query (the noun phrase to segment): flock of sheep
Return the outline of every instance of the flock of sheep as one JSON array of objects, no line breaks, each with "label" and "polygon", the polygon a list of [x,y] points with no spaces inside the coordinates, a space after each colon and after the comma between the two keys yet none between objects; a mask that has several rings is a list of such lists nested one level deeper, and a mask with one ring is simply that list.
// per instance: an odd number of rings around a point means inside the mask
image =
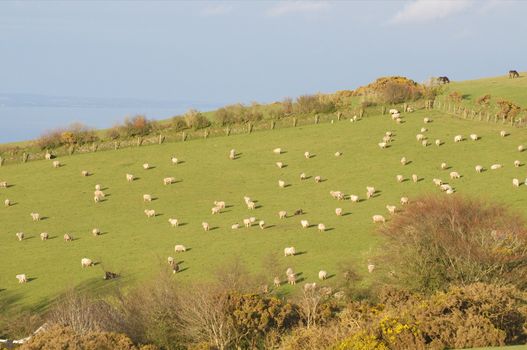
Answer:
[{"label": "flock of sheep", "polygon": [[[262,231],[268,227],[264,221],[253,216],[249,216],[231,225],[231,230],[236,230],[242,227],[249,228],[256,224]],[[424,148],[431,145],[427,137],[428,125],[433,121],[429,118],[424,118],[423,125],[416,135],[416,139]],[[329,193],[332,198],[338,201],[349,200],[354,203],[361,202],[361,197],[358,193],[346,195],[343,191],[332,190]],[[438,178],[433,178],[432,183],[448,195],[456,192],[453,186]],[[379,149],[388,149],[396,135],[391,131],[387,131],[382,137],[382,141],[378,143]],[[210,210],[210,215],[220,215],[226,207],[226,202],[222,200],[215,200]],[[101,185],[97,183],[93,196],[93,200],[96,204],[104,201],[106,197]],[[295,285],[297,281],[296,275],[290,267],[286,271],[285,281],[289,284]],[[251,212],[257,209],[256,201],[245,195],[243,199],[248,211]],[[377,190],[371,185],[366,187],[364,195],[365,199],[369,200],[376,197]],[[179,264],[174,257],[170,256],[166,259],[175,274],[181,270]],[[394,109],[390,109],[390,117],[398,124],[403,123],[401,113]],[[283,249],[284,257],[292,257],[298,254],[293,245]],[[371,217],[373,223],[385,223],[387,220],[383,214],[377,213]],[[81,260],[81,268],[94,266],[96,262],[84,256]],[[385,207],[390,215],[396,215],[398,207],[390,203],[386,203]],[[457,170],[449,171],[449,178],[453,183],[462,176]],[[179,227],[181,221],[177,218],[168,218],[169,227],[175,228]],[[185,245],[179,243],[174,246],[174,253],[183,253],[187,251]],[[146,208],[144,213],[148,219],[156,217],[156,210]],[[163,185],[170,185],[176,183],[176,179],[172,177],[166,177],[162,179]],[[512,181],[513,187],[518,187],[523,183],[527,186],[527,178],[523,181],[515,177]],[[318,273],[318,278],[323,281],[329,277],[328,272],[322,268]],[[227,155],[230,160],[238,160],[238,154],[235,149],[231,149]],[[307,219],[300,219],[300,229],[306,229],[312,226]],[[24,283],[28,281],[27,275],[22,273],[15,276],[19,283]],[[155,198],[147,193],[142,195],[143,202],[148,204]],[[30,215],[33,221],[37,222],[42,219],[41,215],[33,211]],[[202,229],[206,232],[212,229],[207,220],[201,222]],[[278,219],[288,219],[287,210],[279,210]],[[324,232],[328,229],[323,222],[315,225],[319,232]],[[136,180],[135,175],[127,173],[124,180],[131,183]],[[474,143],[482,139],[477,134],[470,134],[468,138]],[[304,290],[316,289],[316,283],[304,283]],[[454,144],[467,140],[461,135],[456,135],[453,139]],[[398,184],[403,182],[407,179],[401,174],[396,174],[395,179]],[[274,286],[278,287],[282,284],[282,280],[279,276],[275,276],[273,282]],[[406,205],[411,201],[408,197],[402,196],[399,201],[401,205]],[[284,188],[288,186],[286,180],[278,179],[278,188]],[[52,167],[60,170],[61,166],[60,160],[52,160]],[[413,182],[417,183],[422,180],[416,173],[409,176]],[[474,166],[477,173],[482,173],[486,169],[480,164]],[[502,169],[503,164],[493,164],[488,167],[492,170]],[[48,232],[43,232],[39,234],[42,241],[46,241],[49,237]],[[366,270],[371,274],[375,269],[375,265],[369,262]],[[284,153],[283,148],[275,148],[272,152],[278,156]],[[343,216],[343,210],[340,206],[334,210],[336,216]],[[23,241],[25,237],[24,232],[17,232],[16,237],[19,241]],[[64,241],[69,242],[73,240],[72,235],[67,233],[63,235]],[[98,237],[102,231],[98,228],[93,228],[91,234]],[[406,166],[410,161],[403,156],[400,160],[402,167]],[[444,141],[437,139],[432,143],[439,147],[443,145]],[[176,157],[170,157],[171,164],[176,165],[180,163]],[[300,181],[308,180],[307,175],[303,171],[300,175]],[[297,209],[291,217],[304,214],[302,209]],[[310,159],[313,155],[307,150],[303,155],[305,159]],[[276,161],[276,166],[281,170],[284,166],[283,161]],[[316,184],[323,180],[319,174],[313,178]],[[0,188],[8,188],[7,181],[0,181]],[[146,163],[141,166],[146,171],[152,168],[150,164]],[[523,164],[518,160],[514,160],[513,167],[519,167]],[[6,208],[12,205],[9,199],[5,199],[4,204]],[[90,171],[82,170],[81,176],[90,176]],[[439,167],[443,170],[449,169],[444,161]],[[499,136],[504,137],[508,136],[507,131],[501,131]],[[523,152],[525,147],[521,144],[516,150]],[[343,152],[337,151],[333,156],[340,157]],[[45,158],[51,161],[53,157],[48,153]]]}]

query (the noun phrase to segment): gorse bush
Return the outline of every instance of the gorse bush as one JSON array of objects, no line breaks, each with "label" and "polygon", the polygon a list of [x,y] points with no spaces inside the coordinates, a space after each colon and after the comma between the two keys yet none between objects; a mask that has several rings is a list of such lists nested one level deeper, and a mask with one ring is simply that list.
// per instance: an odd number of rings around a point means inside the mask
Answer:
[{"label": "gorse bush", "polygon": [[523,288],[527,285],[527,231],[520,216],[511,212],[502,205],[464,198],[456,196],[418,198],[379,230],[387,239],[383,265],[389,267],[393,282],[411,289],[429,292],[446,288],[451,284],[465,285],[476,282],[511,283]]},{"label": "gorse bush", "polygon": [[43,150],[57,148],[63,146],[80,145],[97,141],[98,139],[93,130],[80,123],[74,123],[67,128],[48,131],[41,135],[35,142],[38,147]]}]

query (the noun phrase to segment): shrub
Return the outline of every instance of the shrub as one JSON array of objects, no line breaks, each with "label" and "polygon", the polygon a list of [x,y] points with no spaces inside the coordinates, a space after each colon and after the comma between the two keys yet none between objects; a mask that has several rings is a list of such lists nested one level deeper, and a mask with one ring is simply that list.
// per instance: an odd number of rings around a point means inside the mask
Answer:
[{"label": "shrub", "polygon": [[450,100],[455,103],[460,103],[462,101],[463,97],[463,95],[456,91],[454,91],[448,95],[449,100]]},{"label": "shrub", "polygon": [[486,94],[486,95],[481,96],[476,99],[476,104],[483,108],[487,108],[489,106],[491,98],[491,96],[490,94]]},{"label": "shrub", "polygon": [[320,94],[315,95],[303,95],[298,97],[294,106],[295,112],[306,114],[313,113],[330,113],[335,111],[335,104],[330,97]]},{"label": "shrub", "polygon": [[121,128],[123,134],[128,137],[144,136],[148,134],[153,131],[155,124],[153,121],[148,120],[145,116],[141,115],[137,115],[131,118],[129,117],[125,118],[124,122]]},{"label": "shrub", "polygon": [[186,122],[188,128],[191,128],[195,130],[202,129],[210,126],[211,124],[209,120],[198,111],[194,109],[190,109],[189,111],[185,113],[184,118]]},{"label": "shrub", "polygon": [[497,103],[499,110],[500,117],[506,120],[511,119],[515,117],[520,113],[521,109],[521,107],[510,101],[506,100],[498,100]]},{"label": "shrub", "polygon": [[511,283],[523,288],[527,285],[527,232],[522,219],[515,213],[510,212],[502,205],[458,197],[445,196],[441,197],[424,197],[415,201],[379,230],[387,239],[383,265],[390,268],[394,283],[399,284],[411,289],[429,292],[445,288],[450,284],[466,284],[477,282]]},{"label": "shrub", "polygon": [[395,77],[384,77],[380,78],[366,86],[361,87],[352,92],[356,96],[364,96],[383,104],[387,103],[392,104],[415,100],[421,97],[422,93],[422,88],[414,81],[405,77],[393,76]]},{"label": "shrub", "polygon": [[172,127],[178,132],[186,129],[187,128],[187,124],[184,117],[180,116],[176,116],[172,118]]},{"label": "shrub", "polygon": [[64,129],[57,129],[45,132],[36,141],[36,145],[41,149],[51,149],[66,145],[70,146],[73,145],[80,145],[96,141],[98,139],[93,130],[80,123],[75,123]]}]

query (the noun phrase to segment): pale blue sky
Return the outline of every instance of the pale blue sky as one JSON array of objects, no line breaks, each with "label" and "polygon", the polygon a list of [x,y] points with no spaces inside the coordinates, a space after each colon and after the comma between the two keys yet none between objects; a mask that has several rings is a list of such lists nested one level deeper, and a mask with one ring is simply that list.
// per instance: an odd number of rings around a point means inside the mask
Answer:
[{"label": "pale blue sky", "polygon": [[446,75],[455,80],[503,74],[510,69],[526,70],[527,43],[527,1],[467,0],[443,1],[258,1],[162,1],[129,2],[85,1],[4,1],[0,2],[0,93],[28,93],[63,96],[114,97],[172,100],[193,100],[216,103],[267,101],[319,91],[327,92],[354,87],[384,75],[404,75],[420,81],[432,75]]}]

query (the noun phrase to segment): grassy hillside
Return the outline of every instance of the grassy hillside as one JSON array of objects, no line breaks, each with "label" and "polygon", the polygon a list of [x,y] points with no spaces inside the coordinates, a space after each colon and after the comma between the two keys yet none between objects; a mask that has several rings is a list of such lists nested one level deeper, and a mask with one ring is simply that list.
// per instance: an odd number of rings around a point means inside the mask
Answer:
[{"label": "grassy hillside", "polygon": [[[183,281],[209,278],[217,266],[236,257],[242,260],[250,271],[264,274],[269,278],[291,266],[307,281],[314,281],[320,268],[337,275],[323,283],[333,284],[339,281],[338,266],[344,261],[351,261],[363,272],[380,241],[370,217],[376,213],[389,217],[385,205],[398,203],[400,197],[439,192],[432,182],[435,177],[448,181],[448,173],[454,169],[462,174],[462,179],[450,181],[459,196],[468,194],[508,203],[518,210],[526,207],[526,186],[514,189],[510,180],[515,177],[526,180],[525,166],[513,168],[515,158],[527,163],[526,154],[515,150],[520,143],[527,144],[527,135],[523,130],[513,129],[509,137],[501,138],[498,133],[504,126],[456,119],[433,112],[420,111],[406,115],[406,122],[397,126],[388,116],[373,116],[352,124],[348,121],[194,141],[64,157],[60,159],[64,166],[55,170],[48,160],[0,168],[0,179],[12,184],[8,189],[0,189],[0,199],[8,198],[16,204],[0,210],[1,231],[0,236],[0,298],[12,305],[42,306],[66,288],[81,285],[91,288],[100,288],[115,283],[132,284],[154,275],[165,266],[167,256],[174,256],[174,244],[183,244],[192,249],[177,256],[185,270],[174,277]],[[357,203],[336,201],[329,196],[330,189],[365,197],[366,185],[374,185],[379,190],[375,198]],[[286,209],[290,215],[298,207],[307,212],[302,218],[313,224],[323,223],[330,229],[322,234],[315,228],[301,229],[298,216],[279,221],[277,211]],[[426,133],[431,141],[437,138],[444,140],[445,145],[424,147],[415,139],[426,115],[434,119]],[[265,221],[269,227],[262,231],[256,226],[249,229],[232,230],[231,225],[251,216]],[[376,145],[388,129],[394,131],[395,140],[388,149],[382,150]],[[123,280],[115,282],[103,282],[101,267],[122,274]],[[478,133],[482,140],[453,143],[454,134]],[[222,214],[212,216],[210,212],[214,200],[225,200],[229,206]],[[108,198],[102,203],[93,203],[94,184],[101,184]],[[473,167],[479,163],[487,168],[494,163],[503,163],[504,169],[476,174]],[[101,263],[98,267],[82,269],[79,260],[87,256]],[[408,178],[415,172],[422,181],[397,183],[394,176],[401,174]],[[245,194],[257,201],[258,209],[249,212],[242,199]],[[294,245],[301,255],[283,258],[283,247]],[[18,285],[14,275],[25,272],[32,281],[24,285]],[[170,228],[168,218],[179,218],[184,224],[178,228]],[[233,147],[241,154],[237,160],[228,160],[228,151]],[[148,219],[142,211],[153,207],[158,213],[157,217]],[[177,183],[164,187],[162,178],[175,175]],[[31,222],[30,212],[38,212],[46,218],[39,222]],[[145,192],[157,198],[150,204],[143,203],[142,196]],[[132,173],[139,178],[132,183],[125,182],[125,173]],[[26,239],[19,243],[14,236],[17,231],[25,231]],[[103,235],[94,238],[90,232],[93,227],[101,228]],[[347,215],[338,218],[334,213],[335,207],[342,207]],[[71,233],[76,239],[68,243],[62,240],[63,233]],[[214,230],[203,232],[201,221],[208,221]],[[42,242],[38,234],[48,231],[52,239]],[[176,166],[170,163],[172,154],[184,162]],[[278,179],[284,179],[290,186],[282,189],[277,186]],[[276,156],[271,150],[280,146],[287,152]],[[399,161],[405,155],[411,163],[403,167]],[[304,181],[298,179],[301,171],[312,177]],[[288,166],[278,170],[275,161],[283,161]],[[86,178],[80,175],[84,168],[94,174]],[[452,167],[445,171],[438,166],[445,161]],[[146,161],[154,168],[144,171],[141,166]],[[307,150],[315,155],[306,160],[302,154]],[[324,182],[316,184],[312,178],[321,175]],[[340,158],[333,155],[336,151],[344,152]]]}]

